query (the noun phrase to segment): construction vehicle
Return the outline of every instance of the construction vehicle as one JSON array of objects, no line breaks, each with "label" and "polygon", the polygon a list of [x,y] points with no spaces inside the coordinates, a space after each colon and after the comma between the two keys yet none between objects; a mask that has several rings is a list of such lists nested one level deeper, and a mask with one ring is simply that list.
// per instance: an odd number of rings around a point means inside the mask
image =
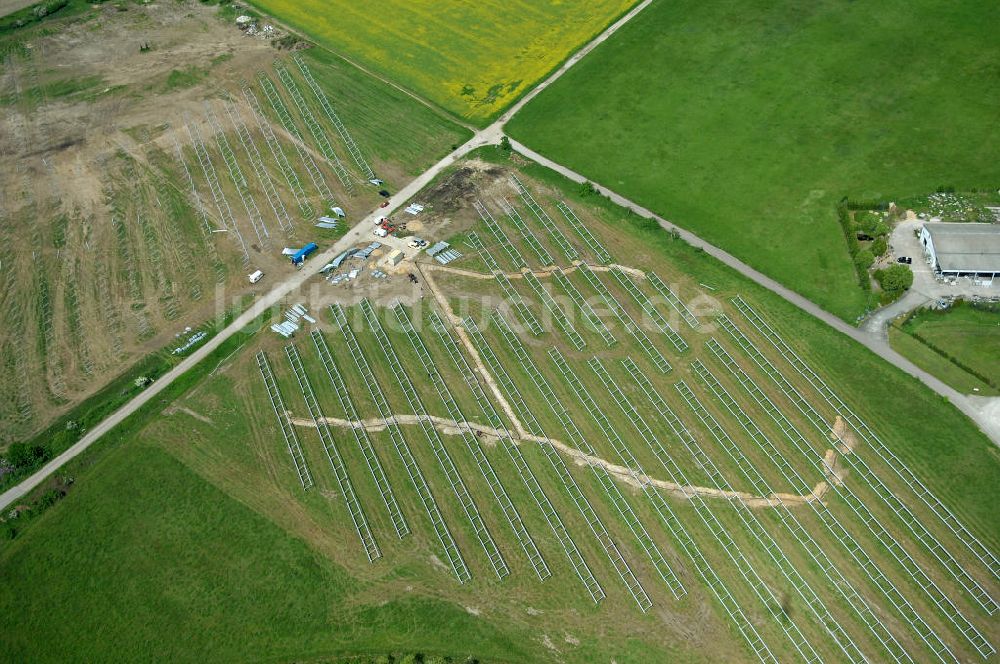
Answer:
[{"label": "construction vehicle", "polygon": [[390,223],[389,217],[381,217],[373,234],[379,237],[384,237],[396,231],[397,227]]}]

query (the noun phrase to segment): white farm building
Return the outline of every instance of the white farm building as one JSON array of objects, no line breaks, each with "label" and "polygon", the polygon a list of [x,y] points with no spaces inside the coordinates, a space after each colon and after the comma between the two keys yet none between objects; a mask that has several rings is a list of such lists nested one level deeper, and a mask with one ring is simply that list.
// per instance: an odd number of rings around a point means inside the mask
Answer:
[{"label": "white farm building", "polygon": [[1000,275],[1000,225],[979,223],[926,223],[920,230],[920,241],[935,270],[943,275],[993,277]]}]

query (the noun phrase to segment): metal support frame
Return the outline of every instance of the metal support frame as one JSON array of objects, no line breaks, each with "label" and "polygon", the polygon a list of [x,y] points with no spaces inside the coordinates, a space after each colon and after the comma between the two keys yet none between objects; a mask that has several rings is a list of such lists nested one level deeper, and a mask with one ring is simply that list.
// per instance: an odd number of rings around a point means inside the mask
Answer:
[{"label": "metal support frame", "polygon": [[609,252],[605,247],[591,232],[584,223],[580,220],[576,214],[564,201],[559,201],[556,206],[573,229],[581,238],[591,251],[598,259],[602,264],[611,264],[613,260]]},{"label": "metal support frame", "polygon": [[329,204],[333,204],[335,199],[318,166],[310,153],[305,147],[303,136],[295,124],[273,82],[264,72],[258,72],[258,79],[265,96],[278,117],[279,122],[291,138],[291,142],[313,183],[320,195]]},{"label": "metal support frame", "polygon": [[[848,484],[830,484],[874,537],[907,573],[942,612],[976,648],[992,652],[992,647],[982,634],[967,620],[892,535],[886,529]],[[896,597],[894,603],[921,638],[942,661],[954,661],[954,655],[935,632],[930,628],[902,596]],[[776,368],[728,318],[719,318],[720,325],[777,385],[791,387]],[[783,432],[796,447],[805,459],[825,473],[831,470],[822,453],[817,453],[810,442],[782,415],[780,420]],[[797,407],[806,408],[800,403],[804,400],[793,387],[787,395]]]},{"label": "metal support frame", "polygon": [[373,562],[382,556],[349,476],[347,470],[328,425],[323,417],[321,410],[297,349],[292,343],[284,347],[286,355],[297,381],[311,418],[316,428],[336,478],[346,505],[369,562]]},{"label": "metal support frame", "polygon": [[588,283],[598,294],[623,328],[632,336],[660,372],[665,374],[671,371],[672,367],[659,350],[653,345],[645,331],[634,322],[628,314],[618,303],[604,284],[590,269],[586,263],[580,263],[577,268],[584,276]]},{"label": "metal support frame", "polygon": [[245,241],[233,217],[232,211],[219,183],[216,171],[204,144],[199,128],[187,122],[186,127],[200,165],[208,183],[217,210],[226,230],[235,236],[242,253],[242,261],[244,266],[249,265],[249,252]]},{"label": "metal support frame", "polygon": [[382,419],[386,423],[387,431],[432,525],[436,535],[459,582],[463,584],[471,580],[471,575],[463,557],[446,523],[438,505],[409,447],[381,389],[363,353],[340,305],[330,306],[334,320],[339,326],[344,336],[347,347]]},{"label": "metal support frame", "polygon": [[315,95],[327,117],[339,133],[344,143],[355,162],[363,174],[370,180],[376,179],[376,175],[364,157],[360,149],[335,110],[326,95],[316,81],[304,60],[299,55],[292,55],[293,59],[307,83]]},{"label": "metal support frame", "polygon": [[682,353],[689,349],[688,344],[655,307],[653,303],[631,278],[631,277],[617,266],[613,266],[609,270],[616,280],[630,295],[646,316],[650,318],[660,331],[674,347],[677,352]]},{"label": "metal support frame", "polygon": [[307,489],[313,486],[313,480],[296,434],[288,419],[287,413],[278,387],[266,355],[263,351],[259,351],[255,356],[266,390],[292,461],[303,489]]},{"label": "metal support frame", "polygon": [[[565,528],[538,482],[515,444],[509,431],[486,394],[444,322],[436,313],[431,312],[430,317],[431,326],[469,390],[475,398],[481,412],[493,428],[503,433],[499,440],[516,468],[519,476],[560,543],[569,538]],[[540,552],[535,548],[536,553],[529,553],[528,559],[541,582],[553,575]],[[569,550],[575,550],[576,544],[570,539],[568,548],[564,546],[568,555]]]},{"label": "metal support frame", "polygon": [[401,539],[411,532],[372,443],[356,409],[342,374],[336,365],[326,341],[320,330],[312,330],[311,336],[321,362],[347,416],[353,424],[351,430],[382,498],[389,516],[397,535]]},{"label": "metal support frame", "polygon": [[[908,662],[913,660],[880,618],[829,557],[826,552],[812,537],[782,500],[781,505],[775,512],[782,524],[807,553],[832,586],[844,599],[895,662]],[[782,454],[760,430],[739,404],[700,360],[692,363],[692,370],[707,386],[712,394],[737,421],[755,444],[772,462],[791,485],[798,491],[811,491],[803,479]],[[742,452],[741,448],[728,438],[721,441],[723,448],[759,494],[780,496]],[[828,506],[821,501],[809,500],[809,507],[836,538],[840,532],[846,532]],[[713,339],[708,342],[709,348],[731,371],[736,362]]]},{"label": "metal support frame", "polygon": [[349,193],[353,193],[353,184],[350,175],[334,150],[325,132],[307,104],[297,84],[289,71],[275,60],[273,67],[275,72],[293,101],[314,140],[325,158]]},{"label": "metal support frame", "polygon": [[579,254],[559,228],[545,211],[535,200],[528,190],[515,175],[511,174],[510,179],[512,186],[519,195],[526,206],[530,209],[552,239],[570,262],[579,259]]},{"label": "metal support frame", "polygon": [[300,180],[280,144],[252,89],[248,84],[244,84],[242,90],[245,100],[250,108],[260,130],[264,137],[267,146],[295,199],[302,217],[307,218],[314,216],[315,212],[308,201]]},{"label": "metal support frame", "polygon": [[501,579],[510,574],[508,566],[481,516],[480,512],[432,422],[413,383],[403,367],[370,302],[366,299],[361,299],[360,308],[382,350],[389,367],[412,410],[418,416],[423,433],[455,495],[497,575]]},{"label": "metal support frame", "polygon": [[596,313],[590,304],[584,298],[582,294],[560,267],[553,270],[553,276],[562,289],[567,293],[589,323],[594,331],[600,334],[609,348],[617,342],[612,332]]},{"label": "metal support frame", "polygon": [[214,229],[213,225],[210,223],[208,215],[200,196],[189,168],[184,158],[182,147],[174,132],[170,132],[175,151],[177,160],[181,165],[184,172],[189,186],[191,199],[193,204],[199,215],[207,232],[211,233]]},{"label": "metal support frame", "polygon": [[[626,588],[635,600],[641,611],[646,612],[653,605],[645,590],[626,561],[618,546],[569,471],[564,461],[551,443],[543,443],[542,448],[566,490],[597,540],[601,545]],[[505,340],[551,410],[566,430],[575,439],[583,439],[576,426],[542,374],[504,318],[498,311],[493,311],[493,319]],[[533,414],[522,400],[517,402],[525,412],[519,413],[533,435],[549,439]],[[613,482],[607,478],[610,485],[602,483],[606,491],[616,491]],[[602,479],[601,474],[597,472],[598,480]]]},{"label": "metal support frame", "polygon": [[[759,575],[754,566],[739,547],[728,530],[718,519],[703,497],[690,488],[683,488],[684,492],[699,518],[706,527],[767,612],[775,621],[803,660],[808,662],[819,661],[819,656],[797,626],[779,609],[780,601]],[[689,487],[688,482],[684,474],[631,401],[627,397],[596,357],[590,366],[600,378],[616,403],[667,472],[669,479],[680,487]],[[636,384],[675,434],[683,439],[687,430],[631,358],[625,358],[623,365]]]},{"label": "metal support frame", "polygon": [[493,217],[489,210],[478,200],[474,202],[474,206],[482,220],[497,242],[506,252],[510,258],[516,269],[527,268],[528,265],[518,248],[512,244],[506,234]]},{"label": "metal support frame", "polygon": [[246,124],[243,120],[238,109],[230,99],[224,99],[225,108],[246,155],[251,164],[261,188],[264,192],[279,227],[286,232],[291,230],[292,226],[291,220],[282,200],[278,194],[273,181],[263,163],[262,157]]},{"label": "metal support frame", "polygon": [[647,279],[654,288],[680,315],[690,328],[697,330],[700,326],[700,323],[694,314],[673,290],[668,287],[654,272],[650,271],[646,273]]},{"label": "metal support frame", "polygon": [[[567,556],[574,571],[595,603],[602,601],[606,595],[567,529],[511,437],[502,439],[523,481],[542,512]],[[519,412],[523,412],[527,408],[518,389],[472,319],[468,318],[463,321],[463,325],[478,347],[481,356],[498,382],[502,385],[510,400],[516,404]],[[496,426],[506,428],[490,402],[485,398],[480,386],[477,391],[481,396],[477,398],[482,409]],[[476,376],[466,373],[466,382],[471,385]],[[537,442],[544,452],[546,447],[551,448],[551,444],[544,442]]]},{"label": "metal support frame", "polygon": [[398,304],[392,308],[401,327],[408,339],[423,368],[427,373],[450,417],[458,424],[461,435],[471,456],[475,461],[485,481],[530,562],[540,560],[541,555],[506,490],[479,444],[478,438],[471,428],[432,358],[419,334],[413,326],[402,306]]},{"label": "metal support frame", "polygon": [[585,347],[586,343],[549,292],[531,272],[523,272],[523,278],[553,316],[557,324],[574,347],[579,351]]},{"label": "metal support frame", "polygon": [[[902,522],[913,539],[920,543],[990,616],[997,611],[997,604],[989,594],[965,569],[947,549],[881,479],[859,454],[843,454],[840,459],[850,468],[852,476],[860,478]],[[801,393],[792,386],[776,368],[768,373],[782,391],[795,404],[817,432],[829,434],[832,428],[824,422],[823,418]],[[735,327],[730,319],[726,318],[721,324],[732,336]],[[896,555],[912,560],[908,553],[893,545]],[[743,334],[738,342],[741,347],[752,344]],[[955,625],[964,630],[966,626],[961,618]],[[931,589],[932,596],[937,597],[939,593]],[[992,649],[991,645],[980,652]],[[914,560],[910,566],[917,565]],[[977,636],[975,642],[981,643]]]},{"label": "metal support frame", "polygon": [[529,308],[495,259],[482,242],[477,233],[469,231],[467,237],[470,244],[483,258],[487,265],[488,269],[492,272],[499,283],[504,294],[514,308],[521,320],[535,336],[541,335],[544,331],[539,321]]},{"label": "metal support frame", "polygon": [[518,211],[505,199],[501,199],[501,206],[511,223],[521,236],[524,241],[535,254],[538,258],[542,266],[549,266],[555,263],[554,259],[523,219]]},{"label": "metal support frame", "polygon": [[[789,347],[775,330],[768,324],[739,296],[731,301],[751,324],[793,367],[823,397],[827,404],[843,417],[853,429],[875,453],[938,518],[949,530],[976,558],[996,580],[1000,580],[1000,565],[995,554],[982,544],[940,500],[878,437],[860,417],[856,415],[804,360]],[[991,616],[998,609],[995,601],[983,599],[980,603]],[[958,580],[963,586],[969,589],[968,581]],[[953,574],[957,572],[952,564],[947,563]],[[933,553],[938,547],[928,544]],[[927,530],[920,524],[922,531]],[[975,597],[976,592],[969,590]]]},{"label": "metal support frame", "polygon": [[222,127],[209,102],[205,100],[206,115],[213,130],[215,140],[230,175],[235,188],[247,213],[251,225],[258,239],[262,246],[269,244],[269,233],[254,199],[249,189],[248,181],[245,177]]},{"label": "metal support frame", "polygon": [[[717,489],[734,493],[738,498],[731,503],[737,510],[740,520],[793,588],[823,628],[828,633],[847,660],[853,663],[867,662],[867,658],[805,578],[801,575],[755,514],[742,498],[693,436],[681,439],[700,467],[711,477]],[[723,447],[745,472],[756,472],[725,429],[707,409],[683,379],[674,386],[690,409],[719,445]],[[775,512],[786,526],[794,525],[785,520],[796,520],[783,505]],[[790,527],[789,531],[794,537],[805,532],[797,521],[798,530]],[[819,548],[810,537],[814,549],[806,547],[807,553]],[[698,361],[691,366],[701,365]]]},{"label": "metal support frame", "polygon": [[[661,503],[654,495],[656,491],[646,476],[637,470],[639,466],[604,412],[594,399],[558,349],[552,347],[547,353],[575,394],[580,404],[592,417],[617,453],[621,462],[629,471],[633,480],[641,486],[644,494],[669,528],[677,521],[668,505],[669,517],[661,513]],[[615,486],[605,487],[606,491],[659,575],[675,598],[680,599],[687,592],[674,571],[670,567],[659,548]],[[582,436],[573,436],[586,454],[596,457],[596,452]],[[611,480],[605,468],[591,465],[603,485]]]}]

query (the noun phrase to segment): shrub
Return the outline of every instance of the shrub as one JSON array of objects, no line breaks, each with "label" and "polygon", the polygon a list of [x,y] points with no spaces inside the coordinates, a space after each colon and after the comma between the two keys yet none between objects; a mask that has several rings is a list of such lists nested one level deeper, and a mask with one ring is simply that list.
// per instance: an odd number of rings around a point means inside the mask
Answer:
[{"label": "shrub", "polygon": [[16,469],[29,467],[45,460],[48,456],[48,452],[42,445],[35,445],[31,446],[22,442],[11,444],[5,456],[8,465]]},{"label": "shrub", "polygon": [[291,50],[296,48],[300,42],[296,36],[288,34],[271,42],[272,47],[278,50]]},{"label": "shrub", "polygon": [[861,218],[858,222],[859,227],[865,234],[873,236],[875,235],[877,226],[880,220],[876,216],[869,212],[862,215]]},{"label": "shrub", "polygon": [[879,237],[871,244],[870,250],[873,255],[877,257],[883,256],[887,250],[887,242],[885,237]]},{"label": "shrub", "polygon": [[499,147],[500,145],[501,150],[510,152],[511,148],[510,138],[505,135],[501,137]]},{"label": "shrub", "polygon": [[855,255],[854,259],[855,265],[860,275],[868,270],[874,262],[875,257],[872,251],[868,249],[862,249]]},{"label": "shrub", "polygon": [[837,206],[837,217],[840,224],[846,240],[848,244],[848,250],[853,257],[858,248],[856,237],[848,208],[845,203]]},{"label": "shrub", "polygon": [[897,297],[911,287],[913,280],[913,274],[909,267],[902,264],[895,264],[887,268],[875,271],[875,277],[883,291],[890,295]]},{"label": "shrub", "polygon": [[38,500],[37,506],[41,509],[38,511],[43,511],[60,500],[65,496],[65,492],[58,489],[52,489],[45,492]]},{"label": "shrub", "polygon": [[853,210],[872,210],[887,211],[889,208],[889,202],[873,200],[852,200],[844,197],[841,202],[846,208]]}]

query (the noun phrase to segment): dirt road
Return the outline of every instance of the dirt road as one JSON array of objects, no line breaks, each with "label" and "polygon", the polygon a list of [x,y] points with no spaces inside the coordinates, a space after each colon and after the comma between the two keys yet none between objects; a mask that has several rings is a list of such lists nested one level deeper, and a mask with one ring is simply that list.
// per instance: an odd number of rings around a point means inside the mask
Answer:
[{"label": "dirt road", "polygon": [[[669,492],[677,498],[689,499],[693,493],[711,499],[729,501],[737,499],[753,509],[802,506],[821,499],[829,492],[830,484],[825,480],[816,484],[808,494],[773,493],[765,496],[758,496],[750,493],[691,485],[683,485],[642,474],[637,474],[627,467],[613,463],[600,457],[587,454],[559,440],[530,435],[511,440],[516,446],[531,442],[548,444],[580,466],[600,466],[621,482],[637,489],[649,484]],[[446,436],[461,435],[464,428],[498,439],[507,436],[507,432],[472,422],[460,422],[446,418],[429,415],[396,414],[392,416],[400,425],[415,425],[425,421],[431,422],[436,429]],[[377,418],[355,421],[333,417],[323,417],[322,421],[329,425],[344,428],[362,428],[370,432],[384,431],[388,426],[385,420]],[[316,423],[310,418],[297,418],[288,413],[292,426],[316,428]],[[835,458],[834,450],[828,450],[825,458]],[[187,411],[193,417],[200,418],[199,414]]]}]

